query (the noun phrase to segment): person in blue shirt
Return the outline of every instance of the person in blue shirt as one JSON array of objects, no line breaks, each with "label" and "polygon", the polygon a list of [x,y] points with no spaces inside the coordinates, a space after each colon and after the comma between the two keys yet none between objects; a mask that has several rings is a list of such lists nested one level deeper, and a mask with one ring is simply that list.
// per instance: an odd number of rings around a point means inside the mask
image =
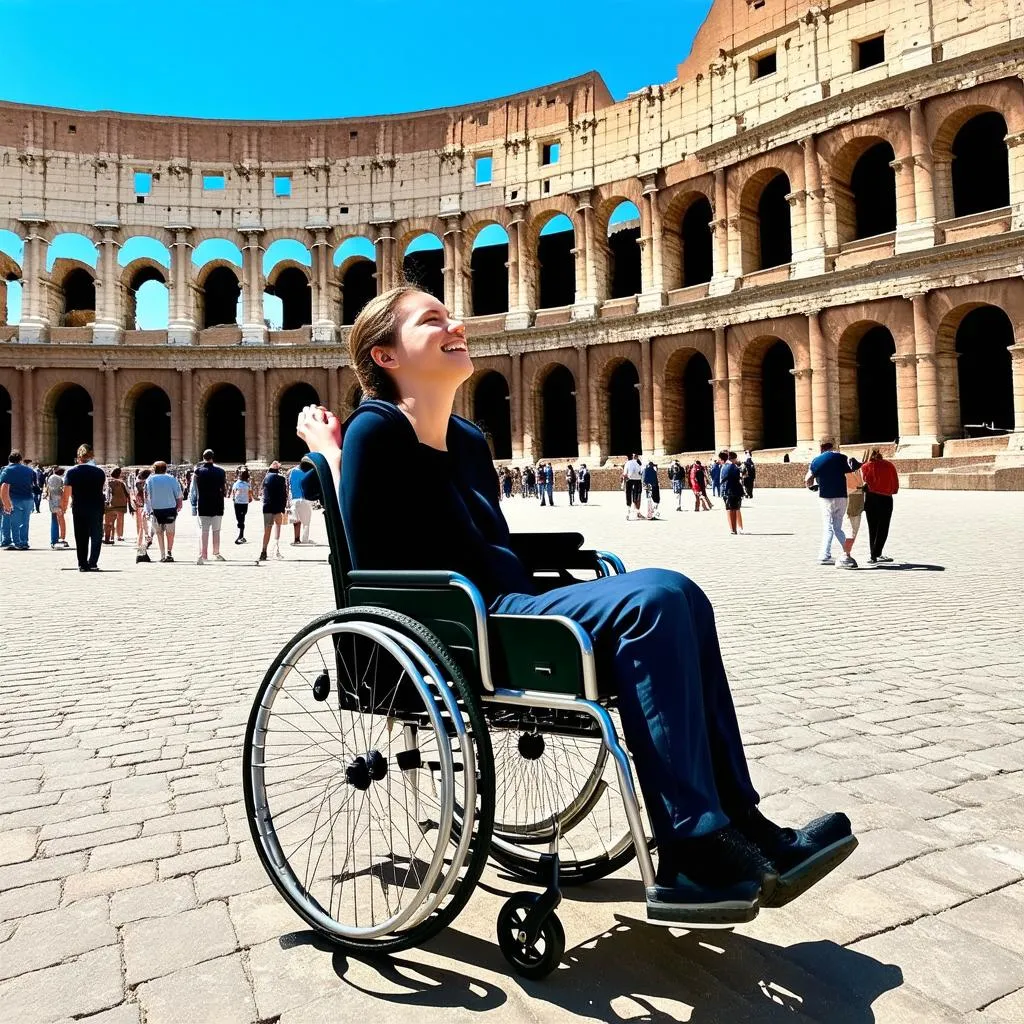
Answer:
[{"label": "person in blue shirt", "polygon": [[742,504],[744,493],[740,470],[737,460],[737,454],[732,451],[721,451],[718,457],[721,468],[720,473],[720,488],[723,499],[727,517],[727,523],[731,534],[743,533]]},{"label": "person in blue shirt", "polygon": [[287,503],[288,485],[285,477],[280,471],[280,463],[275,459],[270,465],[263,482],[263,510],[264,528],[263,543],[259,561],[266,561],[272,530],[275,544],[274,555],[278,560],[283,558],[280,548],[280,531],[285,518]]},{"label": "person in blue shirt", "polygon": [[10,453],[7,466],[0,472],[0,503],[3,509],[4,524],[0,524],[2,545],[5,550],[29,550],[29,525],[35,505],[34,494],[36,479],[34,470],[24,462],[20,451],[15,450]]},{"label": "person in blue shirt", "polygon": [[710,474],[712,485],[712,496],[720,496],[721,492],[720,487],[720,482],[723,465],[721,458],[721,453],[718,458],[712,462],[710,469]]},{"label": "person in blue shirt", "polygon": [[[820,446],[820,454],[811,462],[805,479],[810,487],[815,480],[821,505],[823,529],[819,564],[826,565],[834,564],[841,568],[857,568],[858,564],[850,553],[854,541],[853,537],[847,537],[843,529],[843,520],[847,505],[847,474],[860,468],[861,463],[835,450],[833,442],[824,440]],[[840,555],[838,561],[834,561],[832,554],[833,539],[840,545]]]},{"label": "person in blue shirt", "polygon": [[301,466],[295,466],[288,474],[287,479],[289,495],[291,506],[291,520],[294,530],[294,537],[292,541],[292,546],[305,545],[311,543],[309,538],[312,516],[312,502],[304,497],[302,489],[307,473]]},{"label": "person in blue shirt", "polygon": [[[406,286],[377,295],[363,309],[350,333],[351,361],[366,397],[343,427],[332,411],[310,405],[301,412],[296,430],[312,451],[323,453],[334,475],[353,566],[358,569],[453,570],[472,579],[492,613],[568,616],[587,630],[616,689],[622,726],[657,841],[659,860],[656,884],[647,889],[648,912],[664,921],[728,923],[751,919],[760,906],[788,902],[833,869],[857,845],[845,814],[826,815],[800,830],[780,828],[759,813],[757,793],[750,780],[710,602],[698,585],[679,573],[652,568],[541,591],[514,551],[499,501],[497,477],[485,437],[475,425],[452,413],[456,391],[474,372],[463,327],[436,297]],[[398,464],[415,477],[434,481],[429,494],[410,515],[400,503],[378,499],[393,488],[393,467]]]},{"label": "person in blue shirt", "polygon": [[91,444],[81,444],[77,451],[77,465],[70,468],[65,474],[62,500],[65,510],[71,502],[78,566],[80,571],[98,571],[98,561],[102,548],[106,473],[95,464]]}]

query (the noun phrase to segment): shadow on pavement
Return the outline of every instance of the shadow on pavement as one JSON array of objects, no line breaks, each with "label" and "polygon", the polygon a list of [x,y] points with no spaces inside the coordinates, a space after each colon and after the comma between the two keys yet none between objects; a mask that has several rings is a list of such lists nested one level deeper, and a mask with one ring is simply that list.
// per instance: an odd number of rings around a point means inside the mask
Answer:
[{"label": "shadow on pavement", "polygon": [[928,571],[945,571],[945,566],[929,564],[911,563],[890,563],[888,564],[877,564],[870,567],[872,570],[893,571],[907,570]]},{"label": "shadow on pavement", "polygon": [[[615,1024],[625,1020],[657,1022],[690,1021],[696,1024],[756,1024],[800,1018],[827,1024],[873,1024],[873,1001],[903,983],[902,970],[829,941],[807,942],[784,947],[728,932],[686,932],[657,927],[617,914],[613,928],[566,951],[560,968],[543,981],[527,981],[514,975],[495,943],[449,928],[424,948],[449,959],[450,966],[411,960],[399,955],[358,958],[378,974],[381,986],[360,984],[348,977],[351,955],[334,951],[332,965],[341,982],[376,998],[399,1005],[446,1008],[463,1007],[479,1012],[502,1006],[516,988],[533,1001],[543,1002],[566,1013]],[[309,932],[282,937],[282,944],[310,944],[327,951],[330,945]],[[499,983],[480,979],[480,968],[505,979]]]}]

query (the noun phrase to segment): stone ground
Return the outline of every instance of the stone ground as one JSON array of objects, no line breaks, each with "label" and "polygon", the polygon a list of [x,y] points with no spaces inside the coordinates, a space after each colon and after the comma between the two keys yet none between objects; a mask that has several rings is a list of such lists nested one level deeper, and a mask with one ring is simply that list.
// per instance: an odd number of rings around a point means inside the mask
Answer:
[{"label": "stone ground", "polygon": [[[761,491],[747,511],[748,536],[726,536],[723,514],[676,513],[667,501],[663,522],[625,524],[619,494],[596,494],[587,508],[545,508],[515,499],[508,513],[514,529],[581,529],[591,544],[619,551],[630,567],[657,564],[684,570],[710,591],[755,778],[770,814],[795,824],[834,807],[849,811],[862,842],[854,857],[804,899],[732,933],[688,933],[644,926],[635,870],[567,895],[560,912],[569,938],[563,967],[543,983],[522,982],[509,973],[493,939],[501,897],[519,887],[491,868],[455,926],[424,948],[372,963],[333,953],[303,929],[264,878],[244,822],[240,776],[241,739],[254,688],[275,651],[304,621],[332,605],[325,548],[285,549],[288,561],[256,567],[254,545],[224,547],[231,563],[196,567],[193,521],[186,516],[175,565],[134,566],[130,546],[104,549],[104,574],[79,575],[70,552],[0,553],[5,640],[0,695],[0,1018],[20,1024],[86,1019],[97,1024],[196,1022],[347,1022],[413,1011],[423,1023],[467,1019],[487,1009],[510,1021],[550,1020],[744,1022],[804,1019],[830,1024],[1024,1021],[1024,679],[1019,660],[1024,495],[910,492],[899,496],[890,547],[897,564],[854,572],[816,566],[817,499],[803,491]],[[33,542],[45,541],[44,516],[32,521]]]}]

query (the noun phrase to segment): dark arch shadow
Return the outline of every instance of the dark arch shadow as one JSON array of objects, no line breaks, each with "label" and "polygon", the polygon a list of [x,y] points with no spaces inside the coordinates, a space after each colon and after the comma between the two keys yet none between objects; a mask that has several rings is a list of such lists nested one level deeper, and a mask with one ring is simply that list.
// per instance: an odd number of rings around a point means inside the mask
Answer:
[{"label": "dark arch shadow", "polygon": [[[567,950],[560,968],[543,981],[528,981],[514,976],[495,943],[449,928],[426,946],[432,951],[450,959],[451,967],[390,956],[355,957],[334,951],[332,965],[342,983],[398,1006],[466,1007],[483,1011],[504,1005],[513,986],[521,989],[532,999],[605,1024],[620,1024],[623,1018],[618,1002],[626,997],[642,1011],[629,1019],[669,1024],[680,1018],[663,1008],[667,1001],[691,1010],[690,1020],[704,1024],[759,1024],[792,1019],[795,1011],[805,1019],[836,1024],[874,1024],[873,1001],[903,983],[902,970],[829,941],[804,942],[784,947],[726,931],[678,933],[617,914],[611,928]],[[350,959],[359,959],[379,973],[383,991],[348,979]],[[331,947],[310,932],[281,937],[282,946],[309,943],[325,951]],[[480,967],[506,980],[499,985],[480,978]]]}]

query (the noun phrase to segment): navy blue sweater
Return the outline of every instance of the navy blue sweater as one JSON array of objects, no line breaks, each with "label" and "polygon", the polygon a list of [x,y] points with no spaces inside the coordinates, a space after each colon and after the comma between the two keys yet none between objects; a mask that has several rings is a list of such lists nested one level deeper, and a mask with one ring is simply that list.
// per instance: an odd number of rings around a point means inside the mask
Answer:
[{"label": "navy blue sweater", "polygon": [[[365,399],[345,423],[339,499],[354,569],[403,569],[452,570],[470,578],[490,605],[501,593],[536,593],[535,585],[522,562],[509,546],[509,530],[499,505],[499,483],[483,432],[466,420],[453,415],[449,421],[446,452],[420,443],[409,420],[393,403]],[[396,497],[395,484],[398,479],[416,481],[417,491]]]}]

